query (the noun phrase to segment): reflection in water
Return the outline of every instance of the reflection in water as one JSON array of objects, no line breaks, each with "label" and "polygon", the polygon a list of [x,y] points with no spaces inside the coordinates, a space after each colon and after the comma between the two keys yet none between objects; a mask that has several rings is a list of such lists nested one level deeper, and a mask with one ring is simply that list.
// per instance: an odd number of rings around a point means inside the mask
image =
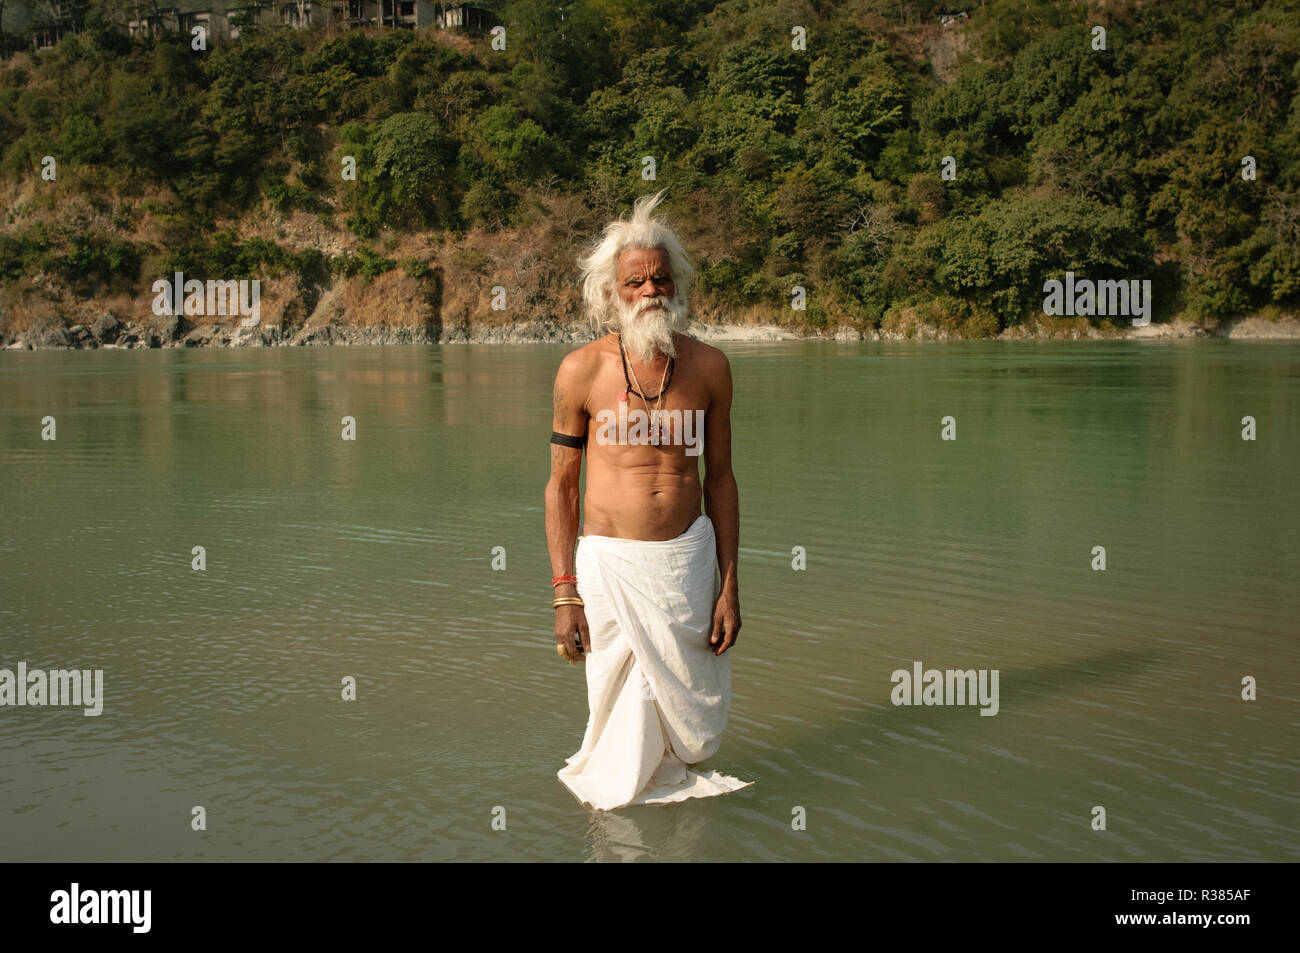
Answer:
[{"label": "reflection in water", "polygon": [[640,860],[683,862],[706,859],[699,856],[699,847],[709,826],[706,818],[690,804],[643,806],[615,811],[590,811],[589,844],[588,860],[629,862]]}]

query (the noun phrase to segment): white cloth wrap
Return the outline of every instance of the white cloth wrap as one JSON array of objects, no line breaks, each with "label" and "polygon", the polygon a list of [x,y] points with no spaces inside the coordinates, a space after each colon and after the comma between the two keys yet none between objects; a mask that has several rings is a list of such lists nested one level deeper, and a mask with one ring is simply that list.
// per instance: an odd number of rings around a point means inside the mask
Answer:
[{"label": "white cloth wrap", "polygon": [[590,715],[582,745],[557,775],[578,799],[598,809],[671,802],[728,793],[752,784],[714,771],[696,772],[687,767],[714,755],[720,745],[730,706],[730,652],[715,656],[708,642],[719,587],[715,535],[711,519],[701,514],[683,535],[667,541],[644,541],[591,535],[579,537],[575,567],[591,640],[591,651],[585,663]]}]

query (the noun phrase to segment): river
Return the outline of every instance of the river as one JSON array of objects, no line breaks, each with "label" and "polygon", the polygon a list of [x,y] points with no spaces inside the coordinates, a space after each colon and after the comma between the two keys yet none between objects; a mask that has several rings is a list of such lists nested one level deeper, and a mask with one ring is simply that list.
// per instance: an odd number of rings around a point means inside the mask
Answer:
[{"label": "river", "polygon": [[[89,718],[78,707],[0,707],[0,853],[6,860],[913,860],[1294,861],[1300,858],[1300,492],[1300,342],[793,342],[724,344],[735,375],[734,453],[741,505],[740,595],[744,627],[734,653],[732,716],[722,748],[707,765],[756,783],[729,796],[598,814],[582,807],[554,776],[581,741],[587,708],[582,672],[555,657],[543,516],[553,376],[565,346],[521,345],[3,352],[0,366],[0,667],[102,669],[103,713]],[[998,670],[997,715],[970,706],[893,705],[895,671]],[[355,418],[356,440],[341,440],[342,417]],[[344,678],[356,679],[356,701],[341,699]],[[1255,418],[1256,440],[1242,440],[1244,416]],[[56,440],[41,439],[44,417],[55,418]]]}]

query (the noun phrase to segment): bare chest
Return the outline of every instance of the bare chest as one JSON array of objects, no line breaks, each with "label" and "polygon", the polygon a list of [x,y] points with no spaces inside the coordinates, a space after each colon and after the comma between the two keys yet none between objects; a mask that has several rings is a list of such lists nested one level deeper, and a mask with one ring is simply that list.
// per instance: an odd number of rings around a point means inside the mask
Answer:
[{"label": "bare chest", "polygon": [[652,381],[639,380],[640,388],[634,383],[629,388],[620,362],[616,360],[605,365],[593,386],[587,405],[590,416],[589,445],[611,448],[653,448],[659,451],[697,457],[702,453],[705,423],[711,395],[706,382],[691,377],[689,364],[674,366],[672,377],[660,398],[647,400],[632,391],[653,398],[660,394],[660,375]]}]

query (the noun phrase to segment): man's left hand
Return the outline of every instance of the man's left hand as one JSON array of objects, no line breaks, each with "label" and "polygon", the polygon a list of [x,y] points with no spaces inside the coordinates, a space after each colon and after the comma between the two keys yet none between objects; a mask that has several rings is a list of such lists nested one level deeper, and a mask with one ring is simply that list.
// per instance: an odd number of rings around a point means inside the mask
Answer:
[{"label": "man's left hand", "polygon": [[719,656],[735,643],[741,626],[738,594],[724,592],[715,604],[710,641],[714,654]]}]

